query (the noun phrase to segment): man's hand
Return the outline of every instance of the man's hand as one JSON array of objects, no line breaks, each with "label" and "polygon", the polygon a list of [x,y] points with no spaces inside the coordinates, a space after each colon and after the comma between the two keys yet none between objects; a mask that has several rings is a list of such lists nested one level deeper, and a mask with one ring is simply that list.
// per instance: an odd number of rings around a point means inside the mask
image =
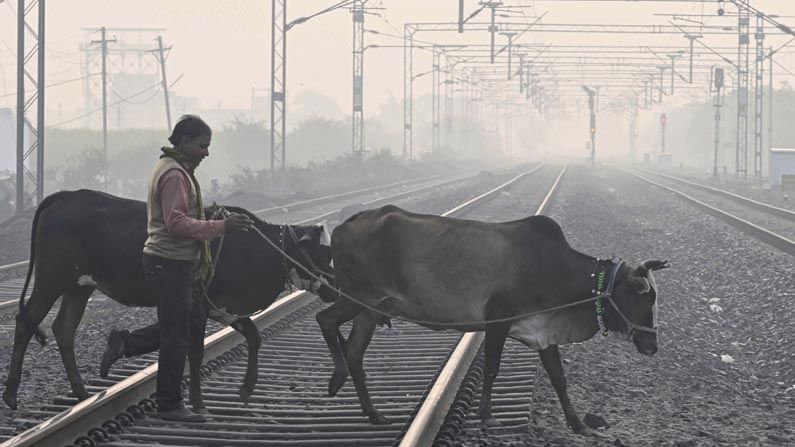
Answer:
[{"label": "man's hand", "polygon": [[234,213],[230,213],[224,220],[225,232],[247,231],[254,227],[254,221],[250,219],[247,215],[243,214]]}]

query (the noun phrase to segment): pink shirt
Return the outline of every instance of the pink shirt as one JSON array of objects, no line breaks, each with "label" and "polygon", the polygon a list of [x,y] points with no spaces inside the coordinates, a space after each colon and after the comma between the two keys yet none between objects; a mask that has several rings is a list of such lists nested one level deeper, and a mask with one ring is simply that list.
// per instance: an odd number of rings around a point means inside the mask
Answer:
[{"label": "pink shirt", "polygon": [[225,229],[223,220],[212,220],[206,221],[190,217],[188,210],[190,180],[179,169],[171,169],[160,178],[158,185],[165,222],[168,232],[177,237],[196,240],[210,240],[223,234]]}]

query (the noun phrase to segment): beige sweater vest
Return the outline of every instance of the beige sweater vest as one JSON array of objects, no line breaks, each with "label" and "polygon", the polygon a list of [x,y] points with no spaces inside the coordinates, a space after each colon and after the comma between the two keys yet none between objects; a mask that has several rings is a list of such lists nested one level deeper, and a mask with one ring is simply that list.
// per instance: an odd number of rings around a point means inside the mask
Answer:
[{"label": "beige sweater vest", "polygon": [[[168,157],[159,159],[155,167],[150,180],[147,204],[147,215],[148,221],[147,228],[148,236],[143,249],[144,254],[159,256],[167,259],[189,261],[197,261],[200,256],[200,241],[177,237],[170,234],[166,226],[160,193],[158,186],[161,178],[165,173],[173,169],[178,169],[184,173],[188,179],[191,177],[177,161]],[[189,191],[188,216],[198,219],[197,206],[197,196],[195,190],[189,179]]]}]

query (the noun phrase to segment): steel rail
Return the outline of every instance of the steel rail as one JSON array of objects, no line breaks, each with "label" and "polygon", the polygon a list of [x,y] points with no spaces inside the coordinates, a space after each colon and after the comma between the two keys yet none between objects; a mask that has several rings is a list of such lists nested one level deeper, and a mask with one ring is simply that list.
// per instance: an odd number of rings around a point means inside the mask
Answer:
[{"label": "steel rail", "polygon": [[[67,444],[84,435],[90,427],[95,427],[132,405],[149,396],[154,390],[157,364],[153,364],[105,390],[100,392],[0,445],[0,447],[21,446],[59,446]],[[307,292],[299,291],[280,299],[268,308],[253,316],[252,319],[260,330],[273,324],[292,312],[309,304],[315,297]],[[242,336],[236,333],[231,327],[227,327],[205,338],[205,364],[244,341]],[[475,207],[477,203],[493,196],[525,176],[539,169],[544,165],[538,165],[503,184],[449,211],[446,215],[458,214]],[[318,216],[294,223],[305,224],[320,219]]]},{"label": "steel rail", "polygon": [[[99,393],[93,395],[73,407],[3,443],[0,447],[57,446],[67,445],[85,433],[87,427],[96,426],[122,412],[129,406],[137,403],[154,392],[157,369],[156,363]],[[299,291],[282,298],[271,306],[251,317],[260,330],[278,321],[291,312],[309,303],[315,297],[306,291]],[[230,327],[227,327],[205,338],[205,364],[242,342],[244,338]]]},{"label": "steel rail", "polygon": [[682,199],[692,204],[706,212],[743,231],[755,238],[773,247],[791,255],[795,256],[795,242],[789,239],[743,219],[692,197],[676,189],[667,186],[628,170],[616,166],[616,169],[624,173],[635,177],[648,183],[673,193]]},{"label": "steel rail", "polygon": [[[432,445],[461,383],[465,376],[485,336],[483,332],[468,332],[462,336],[453,354],[444,367],[438,378],[400,443],[400,447],[428,446]],[[561,180],[568,167],[564,166],[536,211],[536,215],[545,213],[558,189]]]},{"label": "steel rail", "polygon": [[675,176],[635,166],[632,166],[632,169],[659,176],[706,191],[711,192],[735,201],[742,204],[759,211],[766,212],[771,214],[788,220],[795,221],[795,212],[751,199],[728,191],[694,182]]},{"label": "steel rail", "polygon": [[[339,199],[354,196],[358,194],[370,193],[403,185],[446,178],[462,174],[470,171],[464,171],[461,173],[446,175],[441,175],[400,181],[384,185],[380,185],[375,187],[365,188],[319,197],[304,200],[280,206],[275,206],[251,212],[257,215],[270,213],[276,211],[288,210],[294,207],[301,207],[324,202],[333,199]],[[450,182],[461,180],[468,177],[463,176],[462,177],[450,180]]]}]

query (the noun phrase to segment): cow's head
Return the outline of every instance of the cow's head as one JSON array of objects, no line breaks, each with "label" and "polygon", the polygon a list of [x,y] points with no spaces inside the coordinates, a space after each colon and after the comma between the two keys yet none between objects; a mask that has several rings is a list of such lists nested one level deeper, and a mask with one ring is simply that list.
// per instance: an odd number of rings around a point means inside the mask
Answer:
[{"label": "cow's head", "polygon": [[285,228],[285,247],[287,255],[302,265],[303,269],[289,262],[288,267],[289,274],[294,285],[317,294],[326,301],[330,300],[327,284],[333,281],[333,271],[330,244],[330,232],[326,225],[299,226],[289,226]]},{"label": "cow's head", "polygon": [[626,272],[626,277],[617,279],[612,295],[613,304],[619,309],[609,309],[606,321],[608,329],[629,335],[640,353],[650,355],[657,352],[657,304],[659,297],[659,292],[652,271],[669,267],[668,261],[652,260],[646,260],[636,267],[629,267]]}]

